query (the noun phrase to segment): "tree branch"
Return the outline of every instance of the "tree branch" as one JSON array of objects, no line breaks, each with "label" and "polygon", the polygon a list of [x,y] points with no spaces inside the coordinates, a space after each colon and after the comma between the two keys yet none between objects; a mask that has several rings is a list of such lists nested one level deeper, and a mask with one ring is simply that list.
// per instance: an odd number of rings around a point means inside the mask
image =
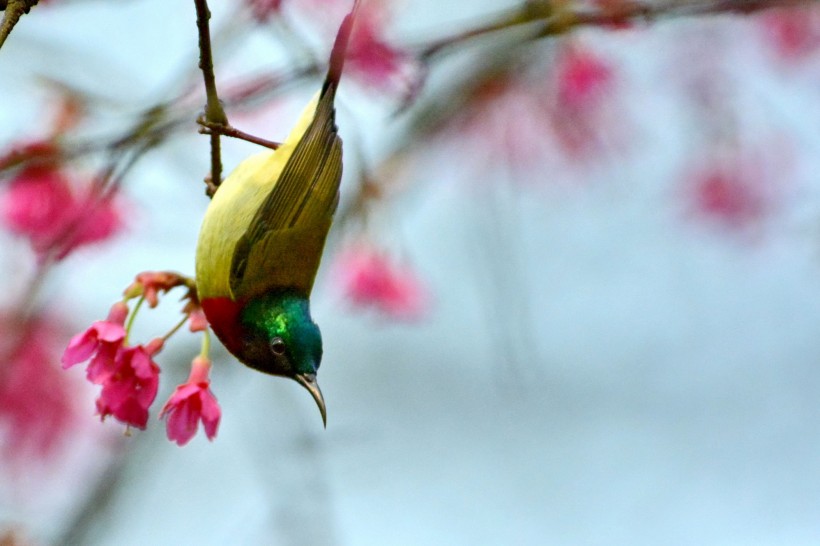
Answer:
[{"label": "tree branch", "polygon": [[255,136],[240,130],[230,125],[214,124],[203,118],[198,118],[197,123],[201,125],[199,133],[212,135],[215,133],[225,136],[247,141],[270,149],[275,150],[281,146],[281,143],[272,141]]},{"label": "tree branch", "polygon": [[8,36],[23,14],[28,13],[31,7],[37,4],[39,0],[0,0],[0,10],[4,11],[3,21],[0,24],[0,47],[1,49]]},{"label": "tree branch", "polygon": [[644,2],[624,1],[606,9],[592,10],[564,5],[552,8],[550,2],[538,0],[524,3],[519,7],[498,15],[489,23],[433,42],[422,47],[419,51],[419,58],[424,61],[479,37],[514,28],[533,27],[533,33],[526,36],[526,40],[563,34],[577,27],[609,27],[630,22],[645,22],[663,18],[728,14],[752,14],[763,10],[813,4],[818,0],[670,0],[660,2]]},{"label": "tree branch", "polygon": [[[216,87],[210,36],[209,21],[211,14],[206,0],[194,0],[196,6],[200,56],[199,66],[202,71],[206,92],[205,120],[211,124],[228,125],[228,120],[218,96]],[[221,183],[222,173],[220,134],[213,131],[210,135],[211,155],[211,167],[210,180],[206,181],[208,188],[206,193],[211,197]]]}]

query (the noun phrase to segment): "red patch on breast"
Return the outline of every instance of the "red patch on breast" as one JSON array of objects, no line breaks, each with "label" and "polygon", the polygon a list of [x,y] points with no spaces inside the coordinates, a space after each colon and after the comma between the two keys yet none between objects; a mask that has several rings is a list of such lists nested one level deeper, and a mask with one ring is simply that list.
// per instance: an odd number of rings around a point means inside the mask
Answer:
[{"label": "red patch on breast", "polygon": [[243,304],[234,301],[226,297],[220,297],[216,298],[206,298],[200,302],[213,331],[228,350],[236,356],[238,356],[241,348],[241,340],[243,333],[239,320],[239,317]]}]

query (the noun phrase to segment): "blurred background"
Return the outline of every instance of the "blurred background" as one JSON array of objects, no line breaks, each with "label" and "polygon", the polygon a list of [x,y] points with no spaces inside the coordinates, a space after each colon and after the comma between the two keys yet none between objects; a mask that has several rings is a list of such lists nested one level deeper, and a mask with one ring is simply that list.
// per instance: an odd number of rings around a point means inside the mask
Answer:
[{"label": "blurred background", "polygon": [[[200,433],[184,448],[169,442],[158,412],[199,351],[199,336],[182,331],[160,353],[161,389],[145,432],[94,415],[98,388],[86,383],[82,369],[61,370],[60,357],[71,336],[104,317],[139,271],[173,269],[191,276],[198,228],[208,202],[203,181],[210,168],[208,138],[198,134],[195,120],[204,105],[193,2],[42,0],[18,24],[0,51],[0,414],[0,544],[110,545],[721,544],[806,545],[820,542],[820,335],[820,131],[820,10],[815,2],[434,1],[364,1],[338,100],[338,122],[345,145],[344,194],[311,303],[326,344],[320,378],[329,411],[326,431],[311,398],[295,383],[258,374],[216,347],[212,387],[224,415],[212,443]],[[282,140],[319,83],[332,39],[351,2],[339,0],[211,0],[216,79],[231,124],[267,139]],[[137,319],[132,336],[141,343],[165,332],[179,319],[179,302],[173,293]],[[259,147],[223,138],[225,172]]]}]

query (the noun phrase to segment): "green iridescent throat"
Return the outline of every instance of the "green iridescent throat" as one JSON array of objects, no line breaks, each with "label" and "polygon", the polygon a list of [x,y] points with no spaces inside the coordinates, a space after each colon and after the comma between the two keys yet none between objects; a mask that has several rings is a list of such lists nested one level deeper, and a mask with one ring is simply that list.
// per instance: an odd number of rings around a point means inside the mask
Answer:
[{"label": "green iridescent throat", "polygon": [[[246,333],[245,351],[246,363],[264,372],[279,375],[309,374],[316,373],[319,367],[322,355],[322,341],[319,329],[310,316],[309,303],[308,298],[293,292],[273,292],[260,297],[255,297],[244,306],[240,314],[240,321]],[[285,343],[286,347],[285,359],[275,358],[270,349],[270,341],[277,337],[281,338]]]}]

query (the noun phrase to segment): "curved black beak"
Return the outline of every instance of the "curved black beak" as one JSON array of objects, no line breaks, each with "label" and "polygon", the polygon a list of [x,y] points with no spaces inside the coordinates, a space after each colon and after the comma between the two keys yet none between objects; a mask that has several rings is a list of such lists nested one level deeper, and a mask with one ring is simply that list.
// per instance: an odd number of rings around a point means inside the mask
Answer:
[{"label": "curved black beak", "polygon": [[321,391],[316,379],[316,374],[312,373],[306,373],[304,374],[296,374],[294,378],[299,383],[311,394],[318,406],[322,417],[324,427],[326,428],[326,409],[324,399]]}]

